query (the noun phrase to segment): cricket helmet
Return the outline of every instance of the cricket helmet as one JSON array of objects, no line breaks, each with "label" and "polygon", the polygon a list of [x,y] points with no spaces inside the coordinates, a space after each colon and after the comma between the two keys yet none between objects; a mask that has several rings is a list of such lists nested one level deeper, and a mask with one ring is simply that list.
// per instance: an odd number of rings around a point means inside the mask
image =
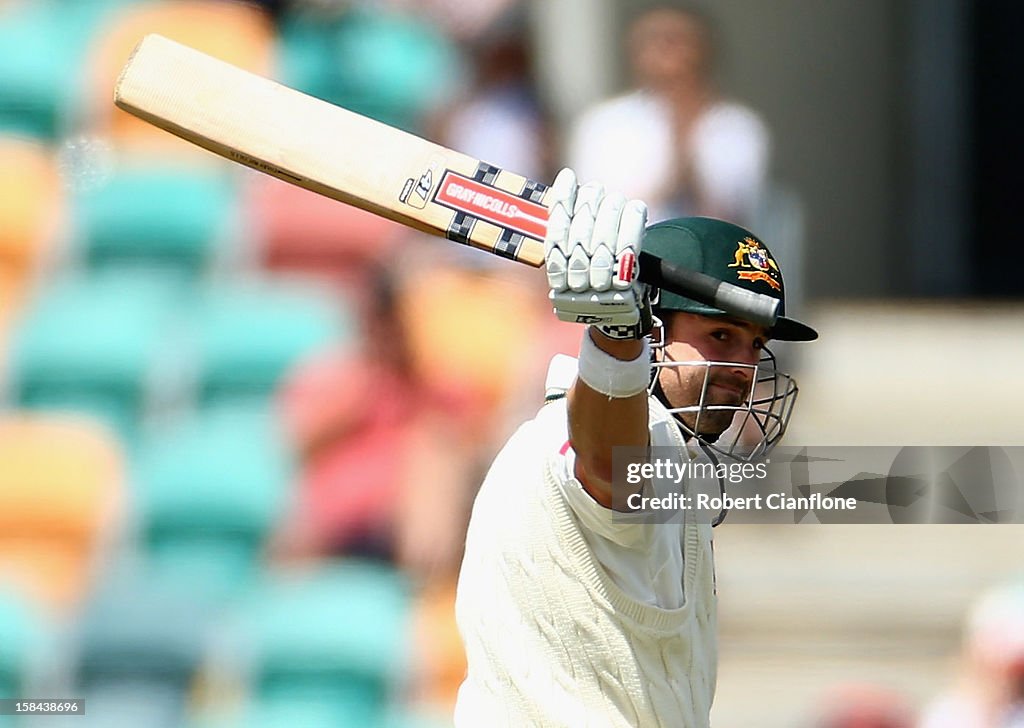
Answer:
[{"label": "cricket helmet", "polygon": [[[777,323],[768,333],[771,339],[787,341],[812,341],[818,336],[814,329],[785,315],[785,286],[780,268],[764,243],[749,231],[737,225],[717,219],[702,217],[687,217],[659,222],[647,228],[643,243],[643,250],[686,269],[696,271],[756,293],[780,300]],[[726,314],[721,310],[668,291],[661,291],[653,301],[654,314],[664,311],[682,311],[710,316]]]},{"label": "cricket helmet", "polygon": [[[661,319],[677,311],[712,317],[729,316],[726,312],[670,291],[652,291],[652,308],[655,320],[653,392],[676,418],[685,433],[719,455],[735,460],[750,460],[764,455],[780,440],[787,426],[798,391],[795,379],[777,369],[774,355],[766,347],[758,364],[712,361],[673,361],[668,358]],[[659,222],[647,228],[642,247],[644,251],[677,265],[779,300],[778,320],[766,333],[770,339],[789,341],[810,341],[817,338],[817,331],[785,315],[785,288],[781,269],[763,242],[750,231],[729,222],[705,217],[686,217]],[[695,367],[703,369],[703,384],[696,401],[684,404],[668,402],[659,384],[659,370],[668,367]],[[716,367],[750,369],[753,384],[744,401],[737,404],[717,404],[709,402],[708,389]],[[723,413],[733,412],[732,424],[719,433],[705,431],[709,419],[723,420]]]}]

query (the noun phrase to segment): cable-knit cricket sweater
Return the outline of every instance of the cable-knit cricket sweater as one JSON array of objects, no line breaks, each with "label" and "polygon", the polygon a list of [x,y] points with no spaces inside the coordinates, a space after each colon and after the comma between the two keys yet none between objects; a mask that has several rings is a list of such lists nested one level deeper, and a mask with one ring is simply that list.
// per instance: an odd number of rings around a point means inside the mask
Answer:
[{"label": "cable-knit cricket sweater", "polygon": [[[557,459],[567,436],[565,400],[545,405],[536,418],[521,427],[498,455],[475,501],[459,583],[456,612],[468,659],[468,673],[459,693],[454,719],[459,728],[537,727],[593,728],[707,728],[714,691],[717,664],[714,571],[710,526],[686,519],[673,524],[643,525],[663,538],[678,538],[682,549],[682,607],[665,609],[628,595],[598,560],[566,495],[567,480]],[[679,431],[657,400],[651,399],[651,443],[656,446],[675,448],[686,457]]]}]

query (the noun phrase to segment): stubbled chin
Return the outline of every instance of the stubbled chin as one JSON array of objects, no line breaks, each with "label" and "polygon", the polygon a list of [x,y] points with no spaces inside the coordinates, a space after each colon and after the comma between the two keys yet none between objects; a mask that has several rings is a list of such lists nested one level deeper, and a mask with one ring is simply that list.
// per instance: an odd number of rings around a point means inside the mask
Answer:
[{"label": "stubbled chin", "polygon": [[695,426],[697,423],[695,417],[687,417],[683,420],[689,429],[699,435],[711,436],[715,437],[721,434],[728,429],[732,422],[734,415],[731,411],[720,415],[705,415],[699,419],[700,428],[698,431]]}]

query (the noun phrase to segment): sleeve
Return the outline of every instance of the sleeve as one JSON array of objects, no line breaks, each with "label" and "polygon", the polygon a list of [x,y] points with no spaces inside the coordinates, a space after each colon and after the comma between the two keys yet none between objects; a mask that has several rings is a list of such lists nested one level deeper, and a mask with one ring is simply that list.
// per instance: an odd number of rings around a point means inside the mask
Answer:
[{"label": "sleeve", "polygon": [[649,514],[645,512],[625,513],[604,507],[591,496],[575,476],[575,453],[566,438],[555,457],[551,471],[563,497],[579,521],[581,529],[627,549],[642,550],[649,548],[657,530],[650,521]]},{"label": "sleeve", "polygon": [[[569,442],[567,422],[567,401],[562,397],[549,402],[538,416],[539,429],[545,433],[544,440],[549,443],[550,471],[563,497],[579,521],[582,529],[621,546],[632,549],[648,548],[654,530],[646,513],[623,513],[606,508],[594,500],[575,476],[575,453]],[[548,398],[557,393],[564,393],[571,385],[576,373],[576,359],[559,355],[550,364],[545,386]]]}]

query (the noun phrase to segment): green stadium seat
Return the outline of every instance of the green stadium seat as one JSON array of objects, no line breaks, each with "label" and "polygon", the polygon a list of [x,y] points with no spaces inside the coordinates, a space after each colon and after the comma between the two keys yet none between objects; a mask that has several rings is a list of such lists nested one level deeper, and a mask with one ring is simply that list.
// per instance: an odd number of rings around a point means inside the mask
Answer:
[{"label": "green stadium seat", "polygon": [[245,601],[239,622],[240,648],[252,657],[249,713],[254,717],[288,715],[307,710],[334,720],[337,726],[382,726],[407,674],[410,655],[410,595],[404,578],[390,566],[369,562],[347,561],[328,563],[313,573],[275,574]]},{"label": "green stadium seat", "polygon": [[[403,709],[397,705],[392,706],[383,717],[377,711],[369,719],[354,715],[350,716],[339,715],[339,711],[328,705],[297,700],[290,701],[250,702],[240,714],[228,716],[215,716],[199,715],[187,722],[187,728],[280,728],[284,726],[300,726],[304,728],[454,728],[451,716],[445,717],[421,714]],[[75,728],[69,724],[66,728]]]},{"label": "green stadium seat", "polygon": [[445,36],[414,15],[368,9],[356,9],[343,14],[333,23],[313,13],[292,12],[286,15],[281,24],[280,64],[285,82],[313,95],[392,125],[411,131],[418,130],[424,114],[436,107],[438,100],[451,93],[460,70],[457,53]]},{"label": "green stadium seat", "polygon": [[263,408],[224,408],[198,412],[195,417],[167,432],[156,432],[140,445],[134,466],[133,484],[140,525],[141,545],[149,567],[156,573],[189,577],[195,590],[202,590],[213,598],[230,597],[234,590],[242,588],[257,574],[265,540],[287,506],[293,466],[290,451],[271,413]]},{"label": "green stadium seat", "polygon": [[35,0],[16,4],[0,12],[0,92],[0,131],[44,139],[59,138],[69,127],[79,100],[77,96],[84,83],[79,72],[94,32],[112,8],[124,4],[124,0],[84,0],[75,2],[48,0]]},{"label": "green stadium seat", "polygon": [[8,698],[25,696],[26,679],[31,669],[32,662],[39,659],[44,637],[43,627],[32,607],[15,593],[0,590],[0,698]]},{"label": "green stadium seat", "polygon": [[215,607],[188,577],[172,578],[167,574],[158,574],[137,563],[114,567],[96,590],[74,632],[72,654],[74,694],[86,699],[86,715],[67,720],[67,725],[112,726],[146,726],[174,728],[180,725],[187,709],[191,689],[202,661],[211,627],[218,616]]},{"label": "green stadium seat", "polygon": [[328,706],[300,701],[289,703],[262,703],[254,701],[246,704],[240,710],[231,712],[227,715],[198,715],[188,722],[187,728],[278,728],[292,726],[304,728],[385,728],[376,723],[361,723],[340,719],[336,710]]},{"label": "green stadium seat", "polygon": [[74,202],[75,227],[82,260],[90,269],[137,268],[166,270],[192,282],[206,270],[228,241],[236,195],[233,179],[223,168],[213,165],[189,166],[163,163],[125,168],[118,171],[98,187],[79,193]]},{"label": "green stadium seat", "polygon": [[31,409],[83,411],[100,417],[131,441],[144,414],[146,402],[159,383],[153,373],[181,363],[170,358],[181,353],[174,348],[175,325],[179,291],[164,277],[104,275],[59,282],[28,305],[11,334],[9,394],[14,405]]},{"label": "green stadium seat", "polygon": [[266,403],[285,373],[300,359],[318,350],[351,338],[353,334],[352,317],[337,296],[308,284],[274,281],[220,286],[203,296],[194,310],[199,361],[198,384],[198,401],[201,406],[250,401]]}]

